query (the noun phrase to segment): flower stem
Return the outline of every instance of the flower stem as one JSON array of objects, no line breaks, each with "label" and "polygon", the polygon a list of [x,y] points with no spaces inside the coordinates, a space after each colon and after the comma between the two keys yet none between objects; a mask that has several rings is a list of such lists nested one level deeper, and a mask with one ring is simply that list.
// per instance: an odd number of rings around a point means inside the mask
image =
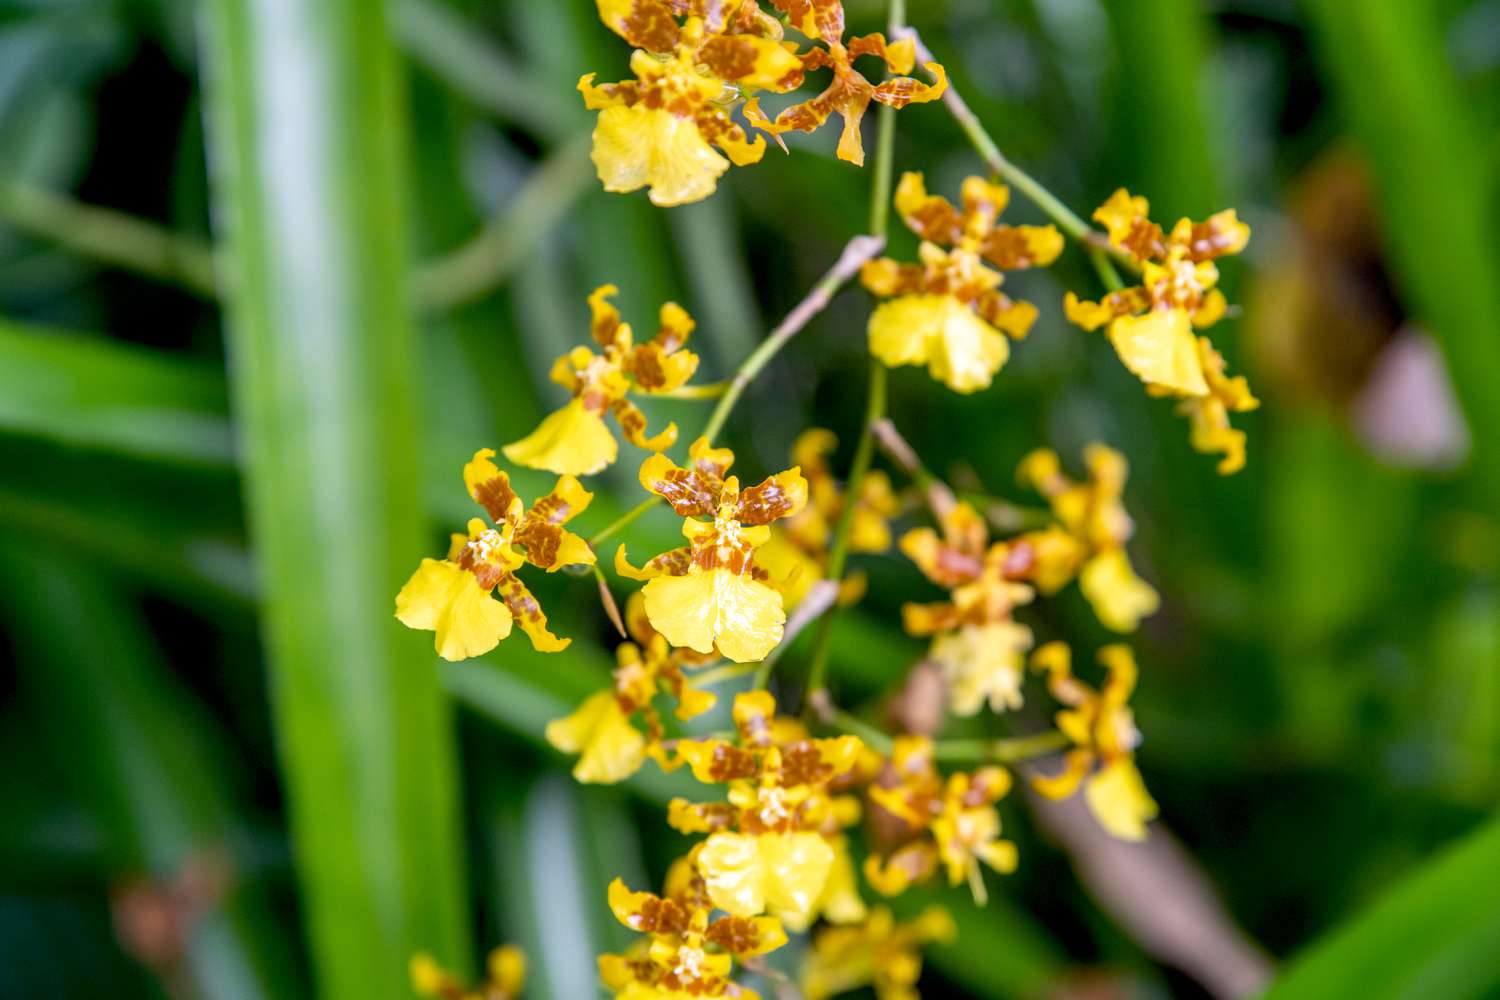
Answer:
[{"label": "flower stem", "polygon": [[[1108,289],[1115,292],[1124,286],[1114,262],[1132,266],[1127,255],[1107,243],[1103,237],[1040,182],[1007,158],[950,80],[942,100],[989,169],[1003,178],[1035,204],[1067,235],[1084,246],[1095,269]],[[918,60],[923,63],[935,60],[914,29],[905,29],[904,34],[914,40]]]},{"label": "flower stem", "polygon": [[659,498],[654,496],[641,502],[605,527],[589,537],[588,544],[593,547],[622,530],[653,507],[659,502]]},{"label": "flower stem", "polygon": [[[843,580],[858,495],[873,458],[876,426],[885,416],[888,387],[888,373],[883,363],[871,356],[867,409],[851,468],[844,487],[844,502],[830,547],[825,579],[839,583]],[[869,214],[869,235],[883,244],[887,236],[893,172],[895,125],[895,109],[883,104],[878,113],[878,129]],[[810,711],[818,699],[826,697],[825,685],[832,629],[838,612],[835,605],[820,621],[809,666],[805,709]],[[906,0],[889,0],[887,35],[894,39],[905,29]]]},{"label": "flower stem", "polygon": [[1053,729],[1025,736],[993,739],[946,740],[934,742],[934,759],[945,761],[962,761],[1016,763],[1053,753],[1068,746],[1070,741],[1063,732]]},{"label": "flower stem", "polygon": [[718,435],[744,391],[783,347],[828,305],[834,295],[857,274],[863,265],[884,249],[884,236],[861,235],[850,240],[835,263],[802,300],[744,361],[729,382],[701,434],[711,441]]},{"label": "flower stem", "polygon": [[832,727],[847,733],[857,736],[879,754],[889,757],[893,743],[892,738],[880,729],[837,707],[830,707],[821,714],[825,722]]},{"label": "flower stem", "polygon": [[[850,240],[835,263],[802,300],[743,362],[730,380],[701,388],[713,388],[720,397],[700,435],[711,441],[719,434],[745,389],[760,373],[781,349],[829,304],[835,294],[858,273],[864,263],[875,257],[884,247],[884,238],[861,235]],[[592,547],[617,533],[662,501],[653,495],[589,538]]]}]

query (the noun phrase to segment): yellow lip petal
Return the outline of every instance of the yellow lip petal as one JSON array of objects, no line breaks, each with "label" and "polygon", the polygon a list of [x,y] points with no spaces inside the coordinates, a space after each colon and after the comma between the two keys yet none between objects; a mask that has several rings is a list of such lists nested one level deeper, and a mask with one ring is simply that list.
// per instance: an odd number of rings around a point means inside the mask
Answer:
[{"label": "yellow lip petal", "polygon": [[1124,550],[1116,548],[1097,555],[1085,564],[1079,575],[1080,589],[1093,608],[1101,623],[1111,630],[1124,633],[1134,631],[1142,618],[1150,616],[1158,610],[1161,601],[1158,593],[1135,573]]},{"label": "yellow lip petal", "polygon": [[1134,761],[1123,757],[1091,777],[1085,784],[1085,798],[1092,812],[1106,831],[1117,838],[1135,841],[1145,840],[1147,833],[1146,823],[1157,815],[1158,807],[1148,792]]},{"label": "yellow lip petal", "polygon": [[1185,396],[1202,396],[1208,393],[1189,316],[1180,310],[1156,310],[1140,317],[1121,316],[1112,322],[1109,329],[1109,337],[1122,361],[1130,371],[1147,384],[1159,386]]},{"label": "yellow lip petal", "polygon": [[985,388],[1008,358],[1009,346],[1007,339],[962,303],[950,296],[932,295],[912,295],[890,300],[880,305],[871,316],[868,329],[870,351],[886,365],[925,364],[933,377],[958,392],[969,393]]},{"label": "yellow lip petal", "polygon": [[396,617],[410,628],[436,631],[435,646],[438,655],[449,661],[458,661],[488,652],[511,632],[512,616],[508,608],[481,588],[472,573],[451,562],[429,558],[424,560],[398,594],[396,600]]},{"label": "yellow lip petal", "polygon": [[639,769],[645,758],[645,736],[633,727],[611,691],[603,690],[592,695],[570,716],[549,722],[544,733],[548,742],[563,753],[581,753],[580,758],[573,770],[574,778],[583,783],[614,783],[629,777]]},{"label": "yellow lip petal", "polygon": [[585,475],[597,473],[613,462],[618,454],[618,445],[601,416],[586,408],[581,398],[575,398],[562,408],[548,416],[530,435],[504,447],[503,451],[507,459],[518,464],[563,475]]},{"label": "yellow lip petal", "polygon": [[715,647],[727,658],[739,663],[761,660],[781,639],[785,617],[780,594],[761,582],[720,569],[691,572],[684,576],[660,576],[648,582],[643,590],[646,613],[653,626],[674,646],[685,646],[701,653],[711,653]]},{"label": "yellow lip petal", "polygon": [[711,148],[692,119],[679,117],[663,109],[649,109],[638,105],[607,108],[601,112],[594,132],[592,158],[606,191],[629,192],[648,186],[650,201],[659,206],[667,207],[701,200],[714,192],[717,180],[729,167],[729,161]]}]

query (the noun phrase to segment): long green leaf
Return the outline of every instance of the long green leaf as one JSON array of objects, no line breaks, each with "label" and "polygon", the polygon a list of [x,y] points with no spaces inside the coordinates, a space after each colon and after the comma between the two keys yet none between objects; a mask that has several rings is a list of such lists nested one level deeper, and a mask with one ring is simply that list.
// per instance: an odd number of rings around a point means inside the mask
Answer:
[{"label": "long green leaf", "polygon": [[205,6],[210,148],[226,261],[234,401],[245,448],[252,526],[258,551],[277,726],[306,914],[322,996],[343,1000],[407,997],[405,961],[421,948],[462,969],[468,962],[450,723],[427,638],[404,630],[391,618],[392,596],[423,551],[414,372],[417,363],[406,280],[406,119],[401,79],[383,4],[354,1],[215,0]]},{"label": "long green leaf", "polygon": [[1492,822],[1411,876],[1368,911],[1297,959],[1262,1000],[1471,1000],[1494,997],[1500,989],[1500,964],[1494,959],[1500,947],[1500,900],[1495,891],[1495,872],[1500,866],[1500,820]]},{"label": "long green leaf", "polygon": [[275,935],[269,898],[248,880],[233,844],[234,820],[225,786],[222,748],[214,747],[192,704],[164,673],[143,622],[131,612],[123,594],[92,569],[86,571],[60,557],[8,545],[0,553],[0,577],[10,598],[3,606],[19,647],[25,695],[43,719],[44,746],[77,790],[105,836],[105,851],[114,877],[147,874],[167,884],[189,864],[228,864],[229,894],[193,925],[186,951],[197,989],[214,1000],[290,999],[297,995],[287,941]]},{"label": "long green leaf", "polygon": [[111,451],[135,457],[179,463],[227,467],[233,463],[223,374],[161,353],[115,341],[0,321],[0,430],[50,439],[71,445]]}]

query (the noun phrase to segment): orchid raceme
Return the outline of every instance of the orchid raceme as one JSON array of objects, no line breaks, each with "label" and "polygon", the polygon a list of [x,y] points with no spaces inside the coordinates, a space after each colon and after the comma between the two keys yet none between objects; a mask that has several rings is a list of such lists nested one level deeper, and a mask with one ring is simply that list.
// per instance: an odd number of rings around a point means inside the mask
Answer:
[{"label": "orchid raceme", "polygon": [[902,607],[903,625],[912,636],[934,636],[929,656],[942,666],[948,687],[950,707],[956,715],[975,715],[986,703],[997,713],[1021,706],[1026,652],[1032,645],[1032,631],[1012,618],[1015,608],[1033,601],[1034,589],[1014,579],[1011,547],[1003,542],[990,543],[988,526],[970,504],[961,502],[942,515],[940,532],[925,526],[905,533],[899,547],[932,582],[951,591],[949,601],[928,604],[908,603]]},{"label": "orchid raceme", "polygon": [[595,86],[593,72],[582,77],[577,85],[588,109],[601,111],[593,135],[593,160],[606,191],[629,192],[646,187],[654,205],[672,206],[700,200],[711,194],[731,162],[741,167],[761,160],[766,140],[758,136],[752,141],[726,108],[746,90],[788,91],[800,83],[802,62],[780,39],[781,23],[761,11],[755,2],[711,2],[707,0],[598,0],[599,15],[605,24],[636,48],[629,63],[635,80]]},{"label": "orchid raceme", "polygon": [[[770,573],[772,585],[781,591],[788,610],[798,604],[814,584],[825,577],[829,546],[845,504],[845,495],[827,460],[838,444],[836,437],[824,428],[813,428],[803,432],[793,444],[791,458],[808,483],[809,502],[800,512],[773,526],[769,541],[757,551],[756,562]],[[890,519],[899,513],[899,505],[888,476],[877,470],[869,472],[861,482],[850,531],[849,550],[858,553],[883,553],[891,547]],[[846,575],[840,590],[840,598],[845,604],[859,598],[864,582],[860,575]]]},{"label": "orchid raceme", "polygon": [[1059,524],[1017,537],[1012,546],[1011,573],[1030,581],[1044,594],[1054,594],[1074,578],[1103,625],[1116,632],[1133,632],[1141,620],[1155,613],[1161,602],[1158,593],[1135,573],[1125,548],[1135,529],[1122,501],[1129,466],[1121,453],[1096,442],[1085,449],[1084,457],[1089,479],[1078,483],[1063,473],[1058,455],[1050,449],[1037,449],[1024,457],[1018,468],[1018,479],[1046,497]]},{"label": "orchid raceme", "polygon": [[[572,774],[582,783],[615,783],[637,772],[648,755],[667,767],[676,766],[662,748],[663,726],[652,701],[659,691],[676,700],[675,717],[686,722],[711,709],[717,700],[714,694],[694,688],[684,671],[705,666],[711,659],[684,649],[671,649],[664,637],[653,629],[645,614],[643,596],[636,592],[627,604],[625,619],[632,641],[621,643],[616,652],[618,664],[613,673],[613,687],[591,695],[573,714],[548,724],[545,737],[557,750],[581,754]],[[646,721],[644,734],[631,723],[637,713]]]},{"label": "orchid raceme", "polygon": [[734,915],[748,917],[768,911],[794,930],[805,928],[833,899],[826,893],[844,844],[840,832],[858,818],[857,801],[834,793],[835,783],[856,768],[863,746],[854,735],[814,740],[793,720],[777,718],[775,699],[766,691],[737,695],[733,711],[738,740],[681,740],[676,749],[700,782],[728,785],[728,802],[695,804],[676,798],[669,807],[668,822],[681,832],[710,834],[698,850],[695,861],[714,905]]},{"label": "orchid raceme", "polygon": [[1071,796],[1082,783],[1087,804],[1105,830],[1121,839],[1142,840],[1147,836],[1147,823],[1157,815],[1157,806],[1146,789],[1132,755],[1141,738],[1128,703],[1139,673],[1131,650],[1120,643],[1101,648],[1097,658],[1108,673],[1104,685],[1097,690],[1073,676],[1071,652],[1065,643],[1052,641],[1033,653],[1033,668],[1046,675],[1049,692],[1066,707],[1055,715],[1057,726],[1075,746],[1066,754],[1064,770],[1057,775],[1033,778],[1032,786],[1038,793],[1057,800]]},{"label": "orchid raceme", "polygon": [[684,521],[682,530],[690,545],[654,557],[640,569],[630,566],[622,545],[616,554],[616,570],[629,578],[648,581],[643,589],[646,614],[652,624],[673,646],[685,646],[704,654],[716,651],[737,663],[763,659],[781,640],[785,616],[781,594],[768,584],[769,574],[755,563],[755,550],[767,542],[772,521],[795,516],[808,501],[808,484],[795,467],[741,491],[738,478],[727,474],[735,458],[729,449],[713,449],[703,437],[690,446],[688,467],[679,467],[660,452],[646,459],[639,472],[640,483],[649,491],[664,499]]},{"label": "orchid raceme", "polygon": [[1009,772],[998,766],[982,767],[972,773],[956,772],[943,779],[935,767],[932,742],[924,737],[906,736],[895,740],[888,775],[868,790],[872,802],[902,826],[903,840],[888,851],[869,854],[864,871],[871,886],[887,895],[894,895],[930,877],[941,866],[951,886],[968,882],[977,903],[987,899],[981,864],[1005,875],[1015,870],[1018,856],[1014,844],[1000,838],[1001,822],[994,803],[1008,794],[1012,784]]},{"label": "orchid raceme", "polygon": [[680,306],[670,302],[660,307],[658,332],[650,341],[635,343],[632,331],[609,300],[619,291],[614,285],[604,285],[589,295],[592,337],[600,352],[580,346],[555,360],[550,379],[568,389],[572,398],[564,407],[548,416],[530,435],[503,448],[506,458],[521,465],[565,475],[587,475],[599,472],[615,460],[619,447],[604,418],[611,414],[629,442],[646,450],[661,450],[676,442],[677,428],[672,423],[655,436],[646,436],[647,420],[628,395],[670,392],[683,386],[698,368],[698,356],[682,347],[696,324]]},{"label": "orchid raceme", "polygon": [[593,497],[572,475],[559,478],[552,492],[527,509],[511,486],[508,474],[493,464],[493,449],[480,449],[464,467],[463,477],[471,498],[483,508],[492,523],[476,517],[468,522],[466,534],[453,534],[446,559],[425,559],[396,596],[396,617],[410,628],[435,631],[435,650],[447,661],[461,660],[486,653],[508,635],[517,621],[538,651],[555,652],[566,648],[571,640],[552,635],[540,605],[516,573],[525,563],[552,572],[570,565],[593,565],[596,556],[584,540],[562,526],[587,508]]},{"label": "orchid raceme", "polygon": [[440,966],[430,955],[423,953],[413,956],[408,965],[412,989],[418,996],[435,1000],[518,1000],[525,983],[526,963],[524,954],[515,946],[505,945],[492,950],[486,961],[486,978],[477,988],[469,989],[454,975]]},{"label": "orchid raceme", "polygon": [[1216,324],[1226,312],[1227,302],[1217,285],[1219,273],[1214,260],[1243,251],[1251,232],[1230,208],[1198,224],[1184,217],[1167,233],[1149,218],[1149,202],[1120,188],[1092,216],[1105,227],[1110,244],[1131,256],[1142,268],[1142,284],[1113,292],[1098,302],[1081,301],[1070,291],[1064,301],[1068,319],[1090,332],[1106,325],[1109,337],[1125,366],[1145,383],[1152,394],[1185,399],[1184,411],[1193,420],[1191,442],[1197,451],[1224,453],[1218,470],[1225,475],[1239,470],[1244,462],[1244,435],[1229,430],[1228,413],[1254,410],[1258,405],[1243,379],[1225,379],[1223,361],[1209,342],[1193,332]]},{"label": "orchid raceme", "polygon": [[940,196],[927,194],[921,173],[904,173],[895,196],[895,207],[909,228],[922,238],[917,265],[884,258],[865,264],[860,278],[867,289],[884,300],[870,317],[868,329],[870,351],[887,366],[925,365],[932,376],[961,394],[986,388],[1009,357],[1009,338],[1021,339],[1029,332],[1039,313],[1031,303],[1011,299],[1001,291],[1003,272],[1051,264],[1061,252],[1064,241],[1054,226],[1001,226],[997,220],[1009,201],[1009,188],[974,175],[963,182],[961,210]]},{"label": "orchid raceme", "polygon": [[787,16],[792,26],[815,44],[800,56],[800,66],[791,77],[789,90],[801,85],[804,72],[825,68],[831,69],[834,77],[827,88],[815,98],[785,108],[771,120],[761,111],[757,98],[746,103],[745,116],[753,125],[778,139],[786,131],[814,132],[836,113],[844,120],[837,151],[839,159],[861,166],[865,156],[859,127],[871,101],[898,109],[913,103],[925,103],[940,99],[948,84],[943,66],[930,62],[923,66],[937,81],[930,85],[905,75],[888,78],[878,85],[871,84],[853,65],[861,55],[881,58],[893,74],[909,74],[915,65],[915,43],[909,38],[891,44],[879,33],[845,39],[845,17],[842,0],[772,0],[773,5]]},{"label": "orchid raceme", "polygon": [[851,926],[823,928],[816,933],[800,979],[806,1000],[822,1000],[868,986],[874,989],[876,1000],[920,1000],[915,988],[922,968],[922,949],[930,943],[949,943],[957,936],[953,918],[941,907],[931,906],[911,921],[896,921],[888,907],[876,908],[865,923]]},{"label": "orchid raceme", "polygon": [[690,861],[674,866],[666,896],[631,891],[617,878],[608,891],[609,906],[620,923],[646,936],[624,954],[605,954],[598,959],[603,984],[620,1000],[676,1000],[693,997],[724,997],[736,1000],[758,1000],[758,995],[731,980],[734,960],[756,957],[781,947],[788,940],[779,922],[773,917],[722,916],[711,920],[713,907]]}]

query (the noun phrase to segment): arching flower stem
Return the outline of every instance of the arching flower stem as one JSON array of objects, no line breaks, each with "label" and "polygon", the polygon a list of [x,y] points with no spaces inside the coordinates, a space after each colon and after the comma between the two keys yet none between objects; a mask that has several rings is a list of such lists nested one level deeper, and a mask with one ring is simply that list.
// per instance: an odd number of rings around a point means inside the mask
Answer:
[{"label": "arching flower stem", "polygon": [[[950,80],[942,100],[989,169],[1022,193],[1047,215],[1060,229],[1083,246],[1102,282],[1112,292],[1125,287],[1115,263],[1132,266],[1124,253],[1111,247],[1106,239],[1041,183],[1007,158]],[[910,37],[914,42],[919,60],[932,61],[932,56],[915,29],[904,28],[898,37]]]}]

